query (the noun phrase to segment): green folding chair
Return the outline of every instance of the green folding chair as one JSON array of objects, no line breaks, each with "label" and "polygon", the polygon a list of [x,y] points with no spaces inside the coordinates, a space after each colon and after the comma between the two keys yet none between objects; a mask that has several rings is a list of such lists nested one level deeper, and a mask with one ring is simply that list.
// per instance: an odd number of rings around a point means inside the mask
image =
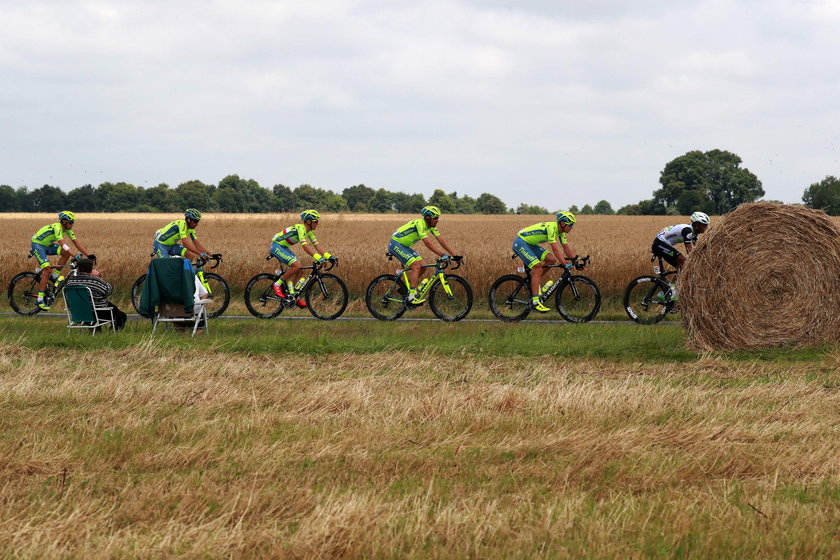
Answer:
[{"label": "green folding chair", "polygon": [[68,319],[68,329],[89,329],[93,336],[103,327],[110,327],[112,331],[116,331],[114,312],[114,308],[108,305],[97,305],[90,288],[86,286],[75,286],[69,285],[64,287],[63,293]]}]

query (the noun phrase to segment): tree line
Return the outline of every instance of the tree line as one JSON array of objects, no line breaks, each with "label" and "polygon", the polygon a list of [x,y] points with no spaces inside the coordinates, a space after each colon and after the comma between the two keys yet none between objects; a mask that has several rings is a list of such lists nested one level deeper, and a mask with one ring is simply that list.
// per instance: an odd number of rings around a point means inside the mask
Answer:
[{"label": "tree line", "polygon": [[[68,209],[78,212],[181,212],[184,208],[195,207],[204,212],[251,213],[276,212],[293,212],[312,207],[324,212],[415,213],[428,204],[439,206],[444,213],[467,214],[549,214],[549,208],[523,203],[511,209],[498,197],[485,192],[476,198],[438,189],[428,198],[418,193],[411,194],[367,187],[363,184],[347,187],[340,193],[306,184],[293,188],[278,183],[268,190],[253,179],[243,179],[234,174],[225,177],[216,186],[195,180],[182,183],[174,188],[164,183],[147,189],[123,182],[105,182],[96,187],[88,184],[66,192],[54,186],[46,185],[31,191],[26,187],[15,188],[0,184],[0,212],[53,212]],[[691,151],[668,162],[659,177],[660,188],[653,191],[651,198],[614,210],[606,199],[580,208],[574,205],[567,209],[575,214],[672,215],[687,215],[697,210],[716,215],[727,213],[743,203],[756,201],[765,195],[760,179],[748,169],[741,167],[742,158],[730,152],[716,149],[705,152]],[[810,185],[803,194],[803,203],[809,207],[823,210],[832,215],[840,215],[840,181],[832,175]]]},{"label": "tree line", "polygon": [[226,176],[216,186],[196,180],[185,182],[173,188],[164,183],[148,188],[140,187],[124,182],[105,182],[96,187],[89,184],[65,192],[57,187],[49,185],[30,191],[27,187],[13,188],[7,185],[0,185],[0,212],[54,212],[69,208],[76,212],[181,212],[190,206],[205,212],[247,213],[280,212],[294,212],[313,207],[323,212],[415,213],[427,205],[437,205],[444,213],[477,214],[501,214],[512,213],[549,214],[547,208],[522,203],[517,209],[510,208],[497,196],[485,192],[476,198],[438,189],[428,198],[418,193],[411,194],[367,187],[363,184],[351,186],[338,193],[306,184],[293,188],[278,183],[270,189],[261,186],[254,179],[243,179],[234,174]]}]

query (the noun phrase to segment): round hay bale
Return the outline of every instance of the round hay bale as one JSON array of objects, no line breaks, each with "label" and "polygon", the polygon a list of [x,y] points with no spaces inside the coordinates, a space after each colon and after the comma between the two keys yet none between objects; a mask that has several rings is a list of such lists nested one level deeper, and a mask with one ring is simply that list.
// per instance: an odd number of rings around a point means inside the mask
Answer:
[{"label": "round hay bale", "polygon": [[840,341],[840,227],[823,212],[799,206],[764,203],[743,204],[714,222],[689,256],[681,274],[679,293],[683,324],[687,330],[689,345],[700,350],[729,350],[776,347],[809,346]]}]

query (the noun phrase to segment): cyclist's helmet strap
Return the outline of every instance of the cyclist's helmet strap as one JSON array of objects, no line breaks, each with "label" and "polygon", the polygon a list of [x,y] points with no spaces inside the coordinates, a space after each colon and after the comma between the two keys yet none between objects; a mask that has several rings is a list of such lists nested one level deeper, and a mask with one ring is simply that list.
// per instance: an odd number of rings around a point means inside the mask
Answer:
[{"label": "cyclist's helmet strap", "polygon": [[576,219],[573,213],[566,211],[557,211],[555,214],[557,222],[565,223],[570,225],[574,225],[576,223]]},{"label": "cyclist's helmet strap", "polygon": [[60,221],[66,221],[75,222],[76,218],[75,214],[71,211],[62,211],[58,213],[58,217]]},{"label": "cyclist's helmet strap", "polygon": [[300,215],[301,220],[305,222],[308,220],[319,221],[321,215],[316,210],[312,209],[308,209],[303,211]]},{"label": "cyclist's helmet strap", "polygon": [[430,218],[438,218],[441,214],[441,210],[436,206],[430,205],[422,208],[421,212],[422,216]]},{"label": "cyclist's helmet strap", "polygon": [[188,208],[185,212],[185,218],[191,219],[196,221],[200,221],[202,217],[201,212],[194,208]]}]

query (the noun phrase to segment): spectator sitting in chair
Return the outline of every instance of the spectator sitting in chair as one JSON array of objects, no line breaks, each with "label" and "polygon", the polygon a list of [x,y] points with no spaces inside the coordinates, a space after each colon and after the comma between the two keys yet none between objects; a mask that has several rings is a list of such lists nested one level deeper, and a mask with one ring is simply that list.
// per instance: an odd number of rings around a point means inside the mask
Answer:
[{"label": "spectator sitting in chair", "polygon": [[[113,290],[111,285],[101,278],[101,271],[93,269],[94,261],[86,258],[80,260],[77,266],[77,275],[68,280],[66,286],[81,286],[89,288],[97,305],[107,305],[113,308],[116,330],[121,330],[124,326],[127,319],[127,315],[106,299],[111,295]],[[110,319],[108,315],[98,313],[99,319]]]}]

